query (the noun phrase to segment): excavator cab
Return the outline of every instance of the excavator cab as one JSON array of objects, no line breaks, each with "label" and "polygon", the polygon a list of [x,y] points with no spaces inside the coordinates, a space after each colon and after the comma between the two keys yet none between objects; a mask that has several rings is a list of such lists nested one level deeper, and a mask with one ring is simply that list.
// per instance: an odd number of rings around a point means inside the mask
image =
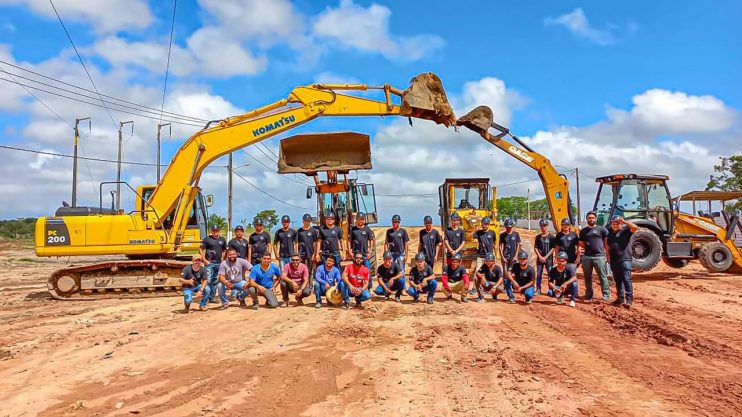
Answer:
[{"label": "excavator cab", "polygon": [[[179,251],[181,252],[195,252],[199,249],[201,242],[208,234],[207,227],[208,229],[208,208],[213,204],[213,195],[204,196],[201,192],[198,192],[190,213]],[[137,208],[144,216],[148,211],[145,202],[148,201],[155,189],[155,185],[145,185],[137,188]],[[172,227],[172,220],[173,214],[171,213],[163,223],[164,227],[168,229]],[[140,200],[139,196],[143,197]]]}]

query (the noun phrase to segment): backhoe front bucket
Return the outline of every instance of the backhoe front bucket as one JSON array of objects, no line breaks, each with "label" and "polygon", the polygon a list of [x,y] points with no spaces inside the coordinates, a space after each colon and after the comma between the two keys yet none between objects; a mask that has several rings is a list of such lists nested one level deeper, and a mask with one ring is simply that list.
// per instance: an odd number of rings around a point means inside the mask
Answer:
[{"label": "backhoe front bucket", "polygon": [[291,173],[301,173],[312,175],[318,172],[329,171],[347,172],[351,170],[372,169],[371,158],[370,140],[368,135],[354,132],[332,132],[330,133],[312,133],[295,135],[280,141],[278,164],[278,173],[282,174]]},{"label": "backhoe front bucket", "polygon": [[477,107],[457,120],[457,125],[466,127],[482,135],[492,126],[493,120],[493,111],[487,106],[482,105]]},{"label": "backhoe front bucket", "polygon": [[402,99],[401,108],[403,113],[413,117],[431,120],[439,124],[443,124],[448,127],[449,126],[455,125],[456,119],[452,109],[448,101],[444,88],[440,79],[436,74],[428,72],[418,75],[411,80],[411,85],[402,94]]}]

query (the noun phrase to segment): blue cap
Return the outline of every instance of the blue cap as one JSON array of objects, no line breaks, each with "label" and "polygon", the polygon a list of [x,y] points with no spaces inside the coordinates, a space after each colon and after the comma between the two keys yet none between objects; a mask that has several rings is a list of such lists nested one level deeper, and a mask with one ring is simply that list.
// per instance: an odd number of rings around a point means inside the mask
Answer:
[{"label": "blue cap", "polygon": [[491,219],[489,217],[485,216],[486,217],[483,217],[481,221],[483,225],[484,224],[489,224],[491,223]]},{"label": "blue cap", "polygon": [[485,257],[485,261],[495,261],[496,259],[495,255],[492,253],[487,253]]},{"label": "blue cap", "polygon": [[568,254],[564,251],[560,251],[557,255],[557,259],[563,259],[568,260]]},{"label": "blue cap", "polygon": [[332,212],[328,212],[327,214],[326,212],[325,218],[328,219],[335,219],[335,214]]},{"label": "blue cap", "polygon": [[264,224],[262,219],[258,218],[255,218],[253,224],[256,225],[262,225]]},{"label": "blue cap", "polygon": [[432,224],[433,222],[432,216],[426,215],[423,220],[423,223],[426,224]]},{"label": "blue cap", "polygon": [[571,225],[571,222],[569,218],[564,218],[561,220],[561,224],[562,226]]},{"label": "blue cap", "polygon": [[303,215],[302,218],[303,221],[312,221],[313,219],[312,215],[307,213]]},{"label": "blue cap", "polygon": [[542,219],[539,221],[539,225],[542,226],[547,226],[549,225],[549,221],[546,219]]},{"label": "blue cap", "polygon": [[425,261],[426,259],[426,255],[423,253],[421,252],[416,254],[415,259],[417,261]]},{"label": "blue cap", "polygon": [[244,231],[244,229],[242,225],[237,225],[234,230],[237,231]]},{"label": "blue cap", "polygon": [[461,254],[459,253],[457,253],[452,256],[452,260],[459,260],[459,262],[462,258]]},{"label": "blue cap", "polygon": [[283,215],[281,219],[282,224],[284,222],[289,222],[291,221],[289,216],[287,215]]},{"label": "blue cap", "polygon": [[611,222],[620,222],[622,219],[622,217],[618,215],[615,215],[611,217]]},{"label": "blue cap", "polygon": [[525,251],[520,251],[518,255],[518,259],[528,259],[529,256],[528,255]]},{"label": "blue cap", "polygon": [[392,259],[393,257],[391,252],[387,251],[383,253],[383,259]]},{"label": "blue cap", "polygon": [[396,214],[392,216],[392,222],[399,222],[401,221],[401,217],[397,214]]},{"label": "blue cap", "polygon": [[451,216],[451,220],[461,220],[461,219],[458,213],[453,213]]},{"label": "blue cap", "polygon": [[506,227],[513,227],[514,225],[514,221],[512,219],[508,218],[506,220],[505,218],[504,225]]},{"label": "blue cap", "polygon": [[366,214],[362,212],[358,212],[355,217],[356,217],[356,220],[361,219],[365,220],[366,216]]}]

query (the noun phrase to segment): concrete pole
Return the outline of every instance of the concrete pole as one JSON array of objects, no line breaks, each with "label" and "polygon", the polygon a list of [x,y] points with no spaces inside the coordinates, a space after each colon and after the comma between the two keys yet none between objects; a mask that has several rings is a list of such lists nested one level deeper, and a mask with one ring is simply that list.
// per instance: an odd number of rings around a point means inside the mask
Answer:
[{"label": "concrete pole", "polygon": [[161,128],[166,126],[170,126],[170,137],[172,133],[172,127],[171,123],[166,123],[164,124],[158,124],[157,131],[157,159],[156,163],[157,165],[157,183],[159,184],[161,176]]},{"label": "concrete pole", "polygon": [[76,118],[74,130],[73,152],[72,193],[72,197],[71,206],[76,208],[77,204],[77,183],[78,153],[79,131],[79,126],[80,122],[86,120],[90,121],[90,116],[85,118]]},{"label": "concrete pole", "polygon": [[233,154],[229,153],[227,169],[228,171],[228,207],[227,232],[228,240],[232,239],[232,215],[233,217],[232,208],[233,184]]},{"label": "concrete pole", "polygon": [[120,210],[120,196],[121,174],[122,152],[123,139],[122,132],[122,127],[127,124],[132,124],[132,135],[133,133],[133,121],[128,121],[124,122],[120,122],[119,126],[118,135],[118,144],[117,167],[116,192],[116,211]]}]

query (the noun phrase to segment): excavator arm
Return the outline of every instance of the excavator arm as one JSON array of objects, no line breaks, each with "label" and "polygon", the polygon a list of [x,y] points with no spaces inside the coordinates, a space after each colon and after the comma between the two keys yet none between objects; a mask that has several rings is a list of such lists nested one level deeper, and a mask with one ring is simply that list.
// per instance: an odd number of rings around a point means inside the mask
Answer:
[{"label": "excavator arm", "polygon": [[[559,222],[566,217],[575,225],[574,216],[569,195],[569,182],[563,175],[559,174],[547,158],[533,150],[518,138],[510,133],[508,129],[493,122],[493,112],[488,106],[479,106],[457,120],[457,125],[466,127],[478,133],[487,141],[536,171],[537,171],[543,187],[555,230],[559,231]],[[492,127],[500,132],[492,136],[488,131]],[[512,138],[520,147],[508,141],[506,137]]]}]

